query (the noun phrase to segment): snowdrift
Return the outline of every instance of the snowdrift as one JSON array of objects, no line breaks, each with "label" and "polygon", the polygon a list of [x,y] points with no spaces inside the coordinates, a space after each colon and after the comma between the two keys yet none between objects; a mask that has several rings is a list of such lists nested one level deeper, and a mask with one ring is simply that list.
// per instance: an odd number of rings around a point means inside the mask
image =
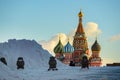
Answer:
[{"label": "snowdrift", "polygon": [[[16,62],[18,58],[19,57],[23,57],[23,58],[25,62],[25,68],[34,68],[32,69],[44,67],[48,68],[48,63],[50,55],[51,56],[49,52],[48,51],[43,49],[41,45],[40,45],[34,40],[29,40],[23,39],[21,40],[11,39],[9,40],[7,41],[9,42],[1,43],[0,44],[0,57],[5,57],[9,68],[14,69],[16,69],[17,65],[16,67]],[[58,64],[56,65],[60,66],[63,64],[58,61]]]},{"label": "snowdrift", "polygon": [[5,79],[10,80],[18,80],[16,79],[22,80],[22,78],[20,78],[16,72],[12,71],[9,67],[5,65],[1,62],[0,63],[0,80],[7,80]]}]

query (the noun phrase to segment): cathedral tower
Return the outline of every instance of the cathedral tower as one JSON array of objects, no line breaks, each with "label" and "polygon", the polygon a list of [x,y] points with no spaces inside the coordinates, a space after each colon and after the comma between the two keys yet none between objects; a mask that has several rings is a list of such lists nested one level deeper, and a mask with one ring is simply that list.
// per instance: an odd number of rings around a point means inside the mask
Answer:
[{"label": "cathedral tower", "polygon": [[89,60],[90,60],[90,66],[101,66],[102,62],[100,55],[101,47],[97,41],[97,38],[91,48],[92,52],[92,54]]},{"label": "cathedral tower", "polygon": [[87,42],[86,37],[82,23],[82,20],[83,14],[81,10],[79,14],[78,13],[79,18],[79,22],[74,38],[73,43],[74,51],[73,55],[73,59],[75,63],[75,65],[80,65],[80,60],[81,62],[82,55],[87,54],[88,55],[89,54],[88,50],[88,46]]}]

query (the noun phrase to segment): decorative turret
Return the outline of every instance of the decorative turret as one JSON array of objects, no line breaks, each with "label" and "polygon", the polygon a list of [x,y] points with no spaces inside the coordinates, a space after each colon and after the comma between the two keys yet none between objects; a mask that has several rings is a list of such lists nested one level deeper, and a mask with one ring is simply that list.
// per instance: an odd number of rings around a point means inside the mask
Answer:
[{"label": "decorative turret", "polygon": [[91,48],[92,51],[100,51],[101,49],[101,47],[97,41],[97,38]]},{"label": "decorative turret", "polygon": [[92,52],[92,54],[89,60],[90,62],[90,66],[101,66],[102,64],[102,60],[100,56],[100,54],[101,46],[98,44],[97,39],[97,37],[94,43],[91,48]]},{"label": "decorative turret", "polygon": [[54,49],[55,56],[58,60],[63,61],[64,57],[63,52],[64,52],[62,42],[61,44],[60,35],[59,37],[59,41],[55,48]]},{"label": "decorative turret", "polygon": [[68,43],[65,45],[64,49],[64,53],[73,53],[74,52],[74,48],[70,43],[68,39]]},{"label": "decorative turret", "polygon": [[59,40],[59,41],[55,48],[54,47],[54,52],[57,53],[63,53],[63,46],[60,39]]},{"label": "decorative turret", "polygon": [[71,63],[69,62],[73,60],[72,57],[74,51],[74,47],[70,44],[69,39],[68,37],[68,42],[67,43],[64,47],[64,58],[63,63],[69,65]]}]

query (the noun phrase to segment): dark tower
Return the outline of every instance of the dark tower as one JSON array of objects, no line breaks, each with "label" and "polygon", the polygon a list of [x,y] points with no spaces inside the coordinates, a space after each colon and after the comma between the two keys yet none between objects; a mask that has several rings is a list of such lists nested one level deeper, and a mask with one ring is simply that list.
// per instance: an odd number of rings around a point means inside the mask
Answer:
[{"label": "dark tower", "polygon": [[98,67],[102,65],[102,61],[100,55],[101,47],[97,41],[97,37],[94,43],[91,48],[92,52],[92,54],[89,60],[90,60],[90,66],[98,66]]}]

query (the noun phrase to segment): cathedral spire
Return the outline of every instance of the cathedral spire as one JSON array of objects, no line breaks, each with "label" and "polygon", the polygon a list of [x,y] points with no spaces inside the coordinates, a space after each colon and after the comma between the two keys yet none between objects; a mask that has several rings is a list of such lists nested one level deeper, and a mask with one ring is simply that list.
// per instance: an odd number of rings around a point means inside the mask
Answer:
[{"label": "cathedral spire", "polygon": [[96,34],[95,40],[97,43],[97,36]]},{"label": "cathedral spire", "polygon": [[59,42],[61,39],[61,37],[59,33]]},{"label": "cathedral spire", "polygon": [[83,14],[81,9],[78,15],[79,17],[83,17]]},{"label": "cathedral spire", "polygon": [[68,43],[70,39],[69,38],[68,36]]},{"label": "cathedral spire", "polygon": [[84,33],[83,25],[82,24],[82,20],[83,14],[81,10],[80,11],[78,15],[79,17],[79,23],[77,29],[77,31],[75,32],[80,33]]}]

